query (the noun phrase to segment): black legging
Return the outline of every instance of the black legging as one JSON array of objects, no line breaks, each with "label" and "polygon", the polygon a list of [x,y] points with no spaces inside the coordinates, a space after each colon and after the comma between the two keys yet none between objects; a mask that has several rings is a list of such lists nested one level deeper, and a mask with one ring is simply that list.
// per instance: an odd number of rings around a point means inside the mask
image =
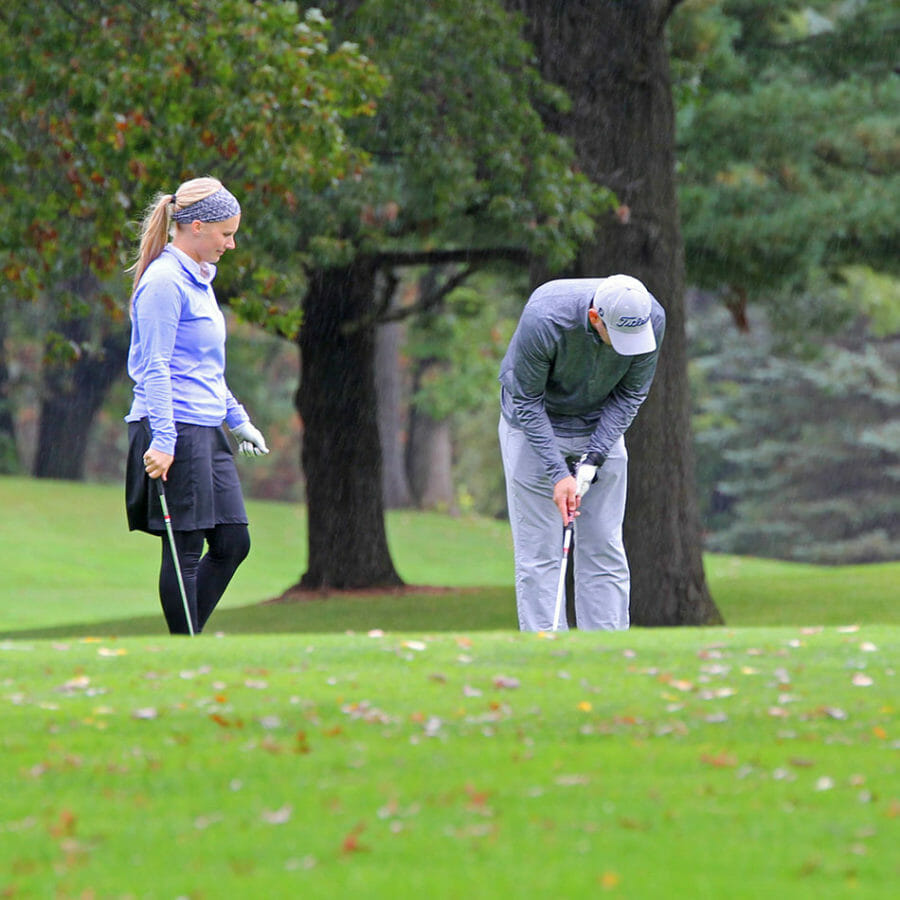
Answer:
[{"label": "black legging", "polygon": [[[249,553],[250,541],[248,527],[243,524],[220,524],[207,531],[174,531],[174,538],[195,634],[201,632],[224,592],[237,568]],[[159,581],[159,593],[163,612],[171,634],[189,634],[184,605],[172,558],[168,535],[162,535],[162,557]],[[201,558],[204,540],[208,543],[208,552]]]}]

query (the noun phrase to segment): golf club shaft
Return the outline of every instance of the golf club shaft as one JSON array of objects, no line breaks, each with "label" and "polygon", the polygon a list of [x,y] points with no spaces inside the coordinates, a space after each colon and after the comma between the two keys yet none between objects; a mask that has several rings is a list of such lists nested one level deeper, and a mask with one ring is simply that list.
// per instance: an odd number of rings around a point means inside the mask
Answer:
[{"label": "golf club shaft", "polygon": [[573,530],[574,523],[571,521],[565,526],[564,535],[562,557],[557,593],[553,625],[552,629],[554,632],[558,630],[560,618],[565,592],[565,586],[569,553]]},{"label": "golf club shaft", "polygon": [[161,477],[156,479],[157,487],[170,547],[182,600],[190,636],[195,634],[178,555],[164,488]]}]

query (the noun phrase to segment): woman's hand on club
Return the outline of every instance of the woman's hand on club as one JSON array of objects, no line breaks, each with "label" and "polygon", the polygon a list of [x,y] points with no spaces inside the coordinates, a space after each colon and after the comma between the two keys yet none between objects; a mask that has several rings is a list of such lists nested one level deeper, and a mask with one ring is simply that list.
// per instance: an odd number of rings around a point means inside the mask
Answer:
[{"label": "woman's hand on club", "polygon": [[162,478],[165,482],[167,473],[174,459],[172,455],[151,448],[146,451],[143,458],[146,473],[152,479]]}]

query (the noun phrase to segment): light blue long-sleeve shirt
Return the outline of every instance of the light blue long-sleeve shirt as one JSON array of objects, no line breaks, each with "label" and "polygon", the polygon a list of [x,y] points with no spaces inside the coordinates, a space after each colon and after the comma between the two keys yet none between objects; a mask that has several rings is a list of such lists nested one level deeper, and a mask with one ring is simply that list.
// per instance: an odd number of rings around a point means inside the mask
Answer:
[{"label": "light blue long-sleeve shirt", "polygon": [[665,329],[665,311],[652,297],[651,320],[657,346],[654,352],[622,357],[603,341],[589,322],[588,309],[602,278],[551,280],[534,291],[525,307],[500,368],[502,414],[510,424],[523,430],[541,459],[553,484],[570,474],[555,437],[591,436],[587,449],[605,458],[616,441],[626,432],[650,390]]},{"label": "light blue long-sleeve shirt", "polygon": [[225,381],[225,320],[211,287],[217,268],[212,265],[201,265],[169,244],[143,273],[133,299],[131,343],[128,360],[128,372],[134,383],[134,401],[125,421],[132,422],[148,417],[152,434],[151,448],[174,456],[176,440],[175,422],[217,427],[224,422],[231,428],[249,421],[249,416],[232,394]]}]

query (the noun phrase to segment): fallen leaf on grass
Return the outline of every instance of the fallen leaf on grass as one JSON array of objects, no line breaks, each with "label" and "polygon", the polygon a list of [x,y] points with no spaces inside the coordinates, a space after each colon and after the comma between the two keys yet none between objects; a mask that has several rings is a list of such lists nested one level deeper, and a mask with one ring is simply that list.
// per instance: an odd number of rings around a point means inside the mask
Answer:
[{"label": "fallen leaf on grass", "polygon": [[346,835],[342,842],[341,846],[342,852],[347,854],[367,851],[369,848],[360,843],[359,837],[365,829],[365,823],[359,823]]},{"label": "fallen leaf on grass", "polygon": [[589,776],[581,774],[569,774],[567,775],[561,775],[556,778],[555,783],[559,786],[563,786],[567,787],[572,786],[581,786],[589,784],[590,780]]},{"label": "fallen leaf on grass", "polygon": [[421,712],[418,716],[411,717],[415,721],[423,725],[423,733],[425,737],[437,737],[441,735],[441,730],[443,723],[439,717],[431,715],[426,718]]},{"label": "fallen leaf on grass", "polygon": [[282,723],[280,718],[275,715],[270,715],[268,716],[264,716],[258,719],[258,723],[263,729],[272,730],[280,728]]},{"label": "fallen leaf on grass", "polygon": [[63,693],[70,693],[74,691],[87,689],[90,684],[90,678],[87,676],[76,676],[58,687],[56,690]]},{"label": "fallen leaf on grass", "polygon": [[148,720],[157,718],[158,712],[156,708],[150,707],[135,709],[132,714],[132,718],[143,720]]},{"label": "fallen leaf on grass", "polygon": [[601,887],[605,890],[611,890],[617,888],[621,881],[621,877],[617,872],[607,871],[601,875],[599,880]]},{"label": "fallen leaf on grass", "polygon": [[477,790],[472,784],[465,785],[465,792],[469,800],[468,809],[482,813],[493,814],[487,803],[490,796],[490,792]]},{"label": "fallen leaf on grass", "polygon": [[698,696],[703,700],[722,699],[730,697],[736,694],[736,690],[729,687],[720,687],[722,688],[709,689],[705,689],[699,692]]},{"label": "fallen leaf on grass", "polygon": [[216,812],[203,816],[199,816],[194,819],[193,825],[196,830],[204,830],[210,827],[211,825],[216,824],[224,820],[223,814]]},{"label": "fallen leaf on grass", "polygon": [[856,672],[852,678],[852,683],[854,686],[865,687],[874,685],[874,680],[870,677],[860,672]]},{"label": "fallen leaf on grass", "polygon": [[244,724],[241,719],[230,720],[217,713],[212,713],[209,717],[211,720],[221,727],[226,728],[234,727],[239,728],[243,728]]},{"label": "fallen leaf on grass", "polygon": [[715,755],[709,754],[705,754],[700,757],[702,762],[717,768],[728,768],[735,767],[738,763],[737,758],[732,754],[723,752]]},{"label": "fallen leaf on grass", "polygon": [[516,689],[520,687],[520,682],[517,678],[500,675],[494,678],[493,683],[494,687],[500,689]]},{"label": "fallen leaf on grass", "polygon": [[58,821],[49,827],[49,832],[54,838],[70,837],[75,834],[77,822],[77,817],[71,810],[65,809],[61,811]]},{"label": "fallen leaf on grass", "polygon": [[279,825],[287,823],[290,819],[292,815],[292,806],[287,804],[280,808],[275,810],[264,810],[261,814],[260,818],[264,823],[272,825]]}]

